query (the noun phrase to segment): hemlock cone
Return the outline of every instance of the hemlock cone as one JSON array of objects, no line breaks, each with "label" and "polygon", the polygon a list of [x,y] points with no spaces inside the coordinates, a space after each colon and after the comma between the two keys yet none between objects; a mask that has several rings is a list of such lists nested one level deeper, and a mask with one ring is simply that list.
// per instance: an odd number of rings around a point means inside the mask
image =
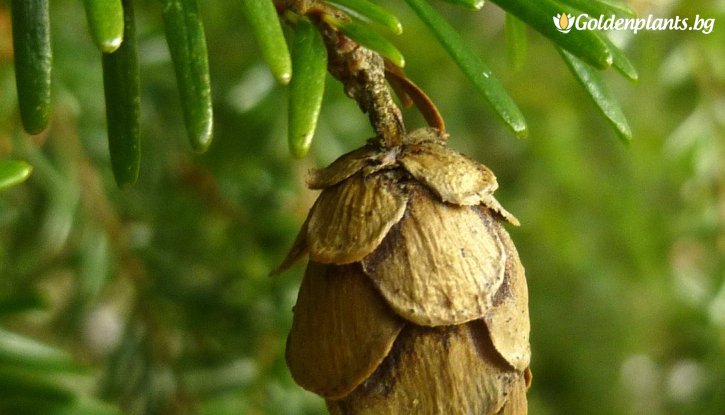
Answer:
[{"label": "hemlock cone", "polygon": [[444,136],[431,127],[410,132],[398,148],[381,148],[374,142],[344,155],[324,169],[311,171],[307,179],[309,188],[322,190],[280,271],[285,269],[306,253],[310,258],[294,310],[294,321],[288,338],[286,358],[293,377],[301,386],[324,397],[332,414],[523,414],[527,413],[526,392],[531,380],[529,334],[528,297],[524,271],[512,241],[498,220],[519,224],[492,196],[498,182],[489,168],[446,147]]}]

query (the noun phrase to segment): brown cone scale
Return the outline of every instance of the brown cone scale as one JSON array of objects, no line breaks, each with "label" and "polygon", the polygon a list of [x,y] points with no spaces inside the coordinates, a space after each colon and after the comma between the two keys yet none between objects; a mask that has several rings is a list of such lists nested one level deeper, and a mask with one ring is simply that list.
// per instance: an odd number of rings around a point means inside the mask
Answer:
[{"label": "brown cone scale", "polygon": [[399,221],[405,211],[407,200],[407,195],[396,190],[394,183],[384,174],[376,174],[365,177],[361,174],[356,174],[348,179],[323,191],[312,208],[309,216],[307,228],[307,241],[311,259],[318,262],[341,264],[351,263],[360,260],[377,247],[393,225]]},{"label": "brown cone scale", "polygon": [[402,166],[417,179],[426,185],[436,193],[442,201],[460,205],[477,205],[481,203],[483,195],[493,193],[498,186],[495,176],[487,167],[456,152],[438,142],[425,142],[420,144],[414,144],[407,147],[400,158]]},{"label": "brown cone scale", "polygon": [[324,189],[328,187],[333,186],[350,177],[368,165],[369,161],[376,155],[379,150],[375,146],[367,145],[343,155],[334,161],[327,168],[314,170],[310,171],[306,179],[307,186],[311,189]]},{"label": "brown cone scale", "polygon": [[404,330],[394,348],[375,374],[364,384],[342,400],[328,402],[329,413],[344,415],[414,414],[425,415],[462,414],[498,414],[506,404],[514,386],[525,375],[507,366],[496,353],[480,325],[470,323],[462,325],[434,328],[411,327]]},{"label": "brown cone scale", "polygon": [[531,354],[529,342],[530,323],[528,313],[528,293],[524,271],[512,240],[501,224],[495,223],[495,228],[509,255],[506,262],[505,278],[503,283],[493,298],[494,307],[487,313],[484,319],[495,348],[508,363],[515,368],[522,371],[529,366]]},{"label": "brown cone scale", "polygon": [[493,297],[504,280],[506,253],[497,233],[486,227],[475,210],[466,206],[458,206],[441,203],[434,200],[423,190],[413,188],[407,214],[374,253],[367,256],[363,261],[364,269],[396,312],[406,319],[420,325],[433,326],[459,324],[482,317],[492,307]]},{"label": "brown cone scale", "polygon": [[294,310],[295,317],[288,340],[287,361],[294,379],[302,386],[326,398],[337,398],[345,396],[372,374],[388,353],[405,322],[389,309],[362,272],[359,264],[339,266],[309,262]]}]

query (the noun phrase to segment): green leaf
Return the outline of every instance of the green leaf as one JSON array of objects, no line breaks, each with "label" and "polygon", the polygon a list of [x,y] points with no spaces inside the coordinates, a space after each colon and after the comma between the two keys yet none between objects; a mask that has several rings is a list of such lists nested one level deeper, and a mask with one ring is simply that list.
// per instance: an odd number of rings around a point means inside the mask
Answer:
[{"label": "green leaf", "polygon": [[329,3],[344,9],[356,17],[362,20],[372,22],[386,28],[395,34],[401,34],[403,30],[402,25],[396,16],[386,9],[371,2],[366,0],[328,0]]},{"label": "green leaf", "polygon": [[0,300],[0,318],[6,317],[8,314],[20,313],[32,310],[37,310],[41,309],[45,306],[45,302],[42,296],[38,293],[33,291],[28,293],[15,293],[11,296]]},{"label": "green leaf", "polygon": [[85,11],[92,39],[101,52],[108,53],[114,52],[122,44],[124,28],[123,8],[121,0],[84,0]]},{"label": "green leaf", "polygon": [[571,71],[586,90],[601,112],[615,129],[618,134],[623,141],[628,142],[632,139],[632,134],[626,118],[614,96],[606,84],[598,71],[594,68],[583,62],[571,54],[561,49],[558,49]]},{"label": "green leaf", "polygon": [[138,54],[132,0],[123,0],[124,12],[124,39],[121,45],[115,52],[108,54],[103,54],[102,59],[108,138],[112,168],[116,182],[121,188],[134,184],[138,177],[140,162],[140,147],[139,128],[140,106],[140,88]]},{"label": "green leaf", "polygon": [[[5,397],[0,392],[0,413],[4,414],[23,415],[57,415],[65,408],[73,405],[72,397],[68,397],[57,399],[53,395],[49,396],[44,392],[36,393],[37,389],[31,388],[19,388],[13,384]],[[11,374],[10,379],[0,379],[0,385],[6,382],[10,382],[18,377]],[[1,368],[0,370],[0,376],[4,375]]]},{"label": "green leaf", "polygon": [[123,415],[120,409],[114,405],[109,404],[93,398],[81,397],[70,404],[57,409],[53,413],[53,415]]},{"label": "green leaf", "polygon": [[605,69],[612,64],[613,58],[606,44],[593,31],[579,31],[574,28],[568,33],[563,33],[557,30],[553,20],[557,14],[571,11],[564,8],[554,0],[490,0],[506,11],[514,15],[551,40],[561,47],[599,69]]},{"label": "green leaf", "polygon": [[333,26],[342,30],[345,34],[358,43],[368,48],[377,52],[381,55],[389,60],[398,67],[402,67],[406,64],[404,58],[397,48],[384,37],[379,34],[366,25],[354,20],[348,21],[344,21],[338,20],[330,16],[324,16],[325,21]]},{"label": "green leaf", "polygon": [[522,137],[527,134],[526,122],[521,112],[512,99],[507,93],[502,85],[493,75],[490,69],[483,63],[481,59],[472,52],[453,28],[424,0],[406,0],[410,6],[433,33],[464,73],[487,100],[501,118],[517,136]]},{"label": "green leaf", "polygon": [[466,7],[473,10],[480,10],[484,6],[485,2],[484,0],[441,0],[450,4]]},{"label": "green leaf", "polygon": [[72,357],[64,351],[48,346],[35,340],[6,330],[0,329],[0,363],[3,367],[12,366],[16,366],[26,368],[34,368],[47,370],[74,371],[79,371],[79,366],[74,363]]},{"label": "green leaf", "polygon": [[527,50],[526,25],[514,16],[506,12],[505,25],[505,32],[508,54],[511,65],[515,70],[520,70],[526,60]]},{"label": "green leaf", "polygon": [[617,1],[609,0],[559,0],[564,4],[582,12],[589,14],[590,17],[597,18],[601,15],[607,17],[613,14],[629,17],[634,17],[638,14],[634,10],[627,5]]},{"label": "green leaf", "polygon": [[180,95],[186,129],[192,148],[198,152],[204,152],[209,146],[212,140],[213,116],[207,48],[203,25],[199,14],[196,0],[164,0],[164,6],[163,16],[166,37],[175,70],[177,85]]},{"label": "green leaf", "polygon": [[613,67],[625,77],[634,82],[638,80],[638,73],[635,67],[629,60],[621,49],[620,49],[609,40],[605,34],[601,34],[602,41],[604,41],[613,57]]},{"label": "green leaf", "polygon": [[32,166],[23,161],[11,160],[0,160],[0,190],[19,184],[26,180],[30,175],[32,171]]},{"label": "green leaf", "polygon": [[242,0],[242,10],[260,47],[264,59],[267,63],[278,82],[285,85],[289,83],[292,75],[291,59],[274,4],[271,0]]},{"label": "green leaf", "polygon": [[12,0],[11,7],[14,57],[16,82],[18,94],[18,103],[23,127],[29,134],[36,134],[44,130],[48,124],[50,109],[52,56],[50,37],[49,7],[48,0]]},{"label": "green leaf", "polygon": [[317,28],[306,19],[300,19],[294,29],[294,39],[292,45],[292,59],[294,73],[290,85],[289,106],[288,141],[291,154],[298,158],[304,157],[309,150],[317,123],[324,93],[327,64],[327,53],[324,42]]},{"label": "green leaf", "polygon": [[89,304],[94,304],[102,290],[107,279],[110,273],[110,246],[106,233],[94,228],[90,228],[84,232],[83,237],[80,242],[80,253],[78,274],[76,280],[76,296],[78,307],[84,307]]},{"label": "green leaf", "polygon": [[38,405],[42,407],[51,403],[55,404],[70,403],[76,397],[76,393],[70,390],[55,377],[45,372],[22,370],[16,368],[0,367],[0,399],[6,398],[16,399],[31,398],[33,406]]}]

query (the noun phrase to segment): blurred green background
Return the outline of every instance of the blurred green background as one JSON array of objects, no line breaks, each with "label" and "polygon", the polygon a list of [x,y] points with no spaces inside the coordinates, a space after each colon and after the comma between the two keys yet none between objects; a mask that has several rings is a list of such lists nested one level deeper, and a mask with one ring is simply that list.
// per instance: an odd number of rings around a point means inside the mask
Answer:
[{"label": "blurred green background", "polygon": [[[186,140],[176,86],[161,23],[160,2],[136,1],[142,68],[142,170],[138,186],[120,192],[113,182],[107,153],[100,57],[87,33],[81,1],[51,1],[55,66],[51,129],[35,137],[21,132],[16,106],[7,0],[0,2],[0,158],[27,159],[35,168],[29,181],[0,195],[0,413],[114,413],[116,404],[129,414],[323,414],[323,401],[293,385],[284,362],[284,345],[303,265],[272,279],[266,274],[283,258],[316,195],[303,185],[304,172],[362,144],[373,132],[354,102],[345,97],[339,83],[328,77],[325,103],[310,156],[298,162],[288,155],[286,140],[286,89],[273,83],[235,2],[200,2],[208,37],[215,109],[215,140],[208,154],[193,155]],[[401,0],[388,5],[402,20],[406,33],[394,40],[406,57],[408,75],[429,93],[447,121],[453,147],[489,165],[500,179],[499,200],[523,222],[521,228],[509,228],[526,268],[530,292],[534,381],[529,396],[531,414],[725,414],[725,1],[636,0],[629,3],[643,15],[717,18],[712,34],[673,31],[613,34],[641,72],[639,84],[630,84],[611,70],[605,74],[630,120],[635,139],[628,147],[621,143],[571,75],[550,42],[530,30],[527,62],[515,72],[506,55],[502,13],[490,4],[477,13],[437,3],[476,52],[487,60],[527,116],[531,134],[521,141],[511,135]],[[413,109],[405,111],[410,129],[423,123]]]}]

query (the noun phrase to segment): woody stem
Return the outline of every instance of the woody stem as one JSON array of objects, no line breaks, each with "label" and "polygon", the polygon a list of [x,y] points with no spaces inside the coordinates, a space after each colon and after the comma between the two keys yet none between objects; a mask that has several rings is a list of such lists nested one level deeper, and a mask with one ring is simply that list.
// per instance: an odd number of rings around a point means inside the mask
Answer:
[{"label": "woody stem", "polygon": [[390,91],[385,79],[385,67],[383,59],[380,55],[360,45],[325,23],[321,22],[320,27],[328,52],[328,71],[344,85],[345,92],[358,103],[363,112],[368,114],[371,124],[378,135],[380,145],[386,148],[390,148],[401,145],[405,132],[401,111],[393,101]]}]

